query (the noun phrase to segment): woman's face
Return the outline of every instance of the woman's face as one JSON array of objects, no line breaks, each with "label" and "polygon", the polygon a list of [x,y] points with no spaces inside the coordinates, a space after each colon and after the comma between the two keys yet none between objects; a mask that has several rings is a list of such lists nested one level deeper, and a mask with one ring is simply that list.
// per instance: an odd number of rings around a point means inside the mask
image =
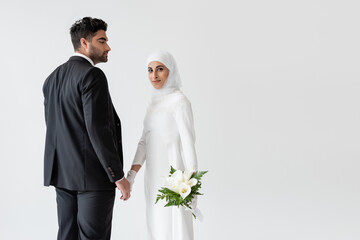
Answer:
[{"label": "woman's face", "polygon": [[151,83],[155,89],[161,89],[164,85],[166,82],[169,75],[169,70],[165,65],[158,61],[153,61],[148,64],[148,73],[149,79],[151,82]]}]

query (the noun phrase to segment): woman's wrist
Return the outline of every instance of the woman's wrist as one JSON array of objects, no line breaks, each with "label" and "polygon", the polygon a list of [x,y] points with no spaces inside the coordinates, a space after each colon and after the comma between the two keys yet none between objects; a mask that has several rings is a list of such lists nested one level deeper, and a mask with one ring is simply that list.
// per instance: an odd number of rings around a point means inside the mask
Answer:
[{"label": "woman's wrist", "polygon": [[134,166],[133,164],[130,170],[132,170],[136,172],[136,173],[140,170],[141,166],[140,164],[135,164]]}]

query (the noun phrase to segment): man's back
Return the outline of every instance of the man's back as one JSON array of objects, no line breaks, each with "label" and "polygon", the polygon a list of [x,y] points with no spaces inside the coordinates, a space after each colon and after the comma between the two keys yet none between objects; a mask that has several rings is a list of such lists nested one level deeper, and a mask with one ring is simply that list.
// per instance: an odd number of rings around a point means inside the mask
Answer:
[{"label": "man's back", "polygon": [[[60,66],[46,79],[43,89],[45,100],[45,115],[47,126],[47,130],[45,152],[44,183],[46,186],[51,185],[72,190],[97,190],[112,189],[116,186],[110,181],[107,173],[104,169],[111,168],[110,175],[120,168],[120,158],[122,166],[122,155],[120,126],[115,130],[120,123],[112,106],[110,97],[107,90],[107,85],[106,78],[101,70],[93,66],[84,58],[77,56],[73,56],[67,62]],[[114,161],[108,166],[102,166],[101,161],[98,157],[91,141],[91,129],[101,127],[94,125],[94,122],[103,124],[108,127],[99,131],[105,131],[107,130],[111,132],[112,145],[116,144],[116,148],[118,163]],[[93,142],[99,140],[96,133],[93,137]],[[102,113],[106,116],[101,116],[93,115],[97,112],[99,115]],[[100,132],[95,129],[95,133]]]}]

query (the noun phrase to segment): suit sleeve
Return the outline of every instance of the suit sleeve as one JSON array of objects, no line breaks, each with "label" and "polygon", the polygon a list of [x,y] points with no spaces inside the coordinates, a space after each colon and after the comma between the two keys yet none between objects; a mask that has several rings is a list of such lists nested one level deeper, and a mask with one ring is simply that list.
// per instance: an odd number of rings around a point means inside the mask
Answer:
[{"label": "suit sleeve", "polygon": [[119,156],[117,143],[115,141],[116,137],[113,115],[113,108],[108,88],[107,80],[103,72],[98,68],[94,67],[89,70],[82,83],[82,95],[83,109],[86,128],[92,145],[99,159],[111,182],[114,182],[124,177],[123,166],[122,160]]},{"label": "suit sleeve", "polygon": [[146,141],[145,132],[143,129],[143,132],[138,144],[137,150],[133,161],[132,165],[143,165],[145,161],[146,157]]},{"label": "suit sleeve", "polygon": [[44,84],[42,89],[44,98],[44,109],[45,123],[47,126],[47,100],[46,87],[47,79]]},{"label": "suit sleeve", "polygon": [[174,116],[178,129],[181,141],[183,152],[183,159],[186,170],[197,170],[198,168],[197,158],[195,148],[195,134],[193,116],[192,110],[190,102],[186,101],[181,103],[179,107],[175,112]]}]

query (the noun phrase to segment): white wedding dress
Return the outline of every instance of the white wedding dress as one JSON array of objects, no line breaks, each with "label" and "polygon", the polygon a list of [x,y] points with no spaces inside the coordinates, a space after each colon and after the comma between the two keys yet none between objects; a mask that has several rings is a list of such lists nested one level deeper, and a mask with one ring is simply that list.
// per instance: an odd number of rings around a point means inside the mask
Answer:
[{"label": "white wedding dress", "polygon": [[191,212],[186,210],[182,207],[164,207],[166,202],[163,200],[155,204],[156,199],[159,189],[165,185],[165,179],[169,176],[170,166],[180,170],[190,169],[197,170],[197,161],[195,149],[195,137],[192,111],[190,102],[186,97],[178,88],[154,98],[148,109],[144,121],[144,127],[142,136],[139,142],[133,165],[139,164],[143,165],[146,159],[146,166],[144,183],[145,187],[147,226],[148,232],[147,236],[149,240],[193,240],[193,218]]}]

